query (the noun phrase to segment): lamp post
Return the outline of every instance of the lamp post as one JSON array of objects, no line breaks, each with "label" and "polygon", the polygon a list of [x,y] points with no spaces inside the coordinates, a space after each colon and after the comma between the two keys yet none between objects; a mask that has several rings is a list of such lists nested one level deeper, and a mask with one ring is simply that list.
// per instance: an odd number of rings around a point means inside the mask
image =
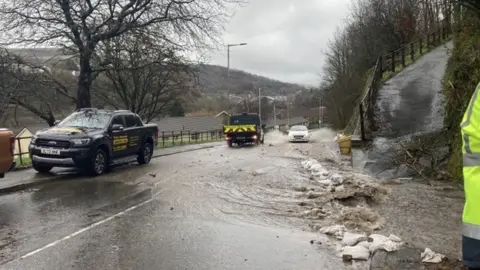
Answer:
[{"label": "lamp post", "polygon": [[246,43],[239,43],[237,44],[227,44],[227,90],[228,96],[230,93],[230,49],[231,47],[240,46],[244,46],[248,44]]}]

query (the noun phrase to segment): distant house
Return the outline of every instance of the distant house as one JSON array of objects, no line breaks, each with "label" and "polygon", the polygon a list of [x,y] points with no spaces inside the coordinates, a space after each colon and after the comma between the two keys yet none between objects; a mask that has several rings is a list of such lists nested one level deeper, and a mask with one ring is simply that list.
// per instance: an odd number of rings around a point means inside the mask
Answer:
[{"label": "distant house", "polygon": [[21,154],[22,155],[26,155],[28,152],[28,148],[31,141],[31,139],[33,135],[31,131],[27,128],[23,128],[15,137],[16,140],[15,145],[14,155],[17,156]]},{"label": "distant house", "polygon": [[163,118],[154,122],[158,125],[160,133],[164,133],[166,135],[170,133],[175,134],[193,132],[197,132],[216,131],[221,130],[223,125],[220,119],[216,118],[212,116],[188,116],[184,117],[171,117]]},{"label": "distant house", "polygon": [[16,140],[14,154],[18,156],[21,152],[23,156],[25,156],[28,151],[28,147],[31,141],[31,138],[37,131],[50,127],[46,124],[35,124],[27,127],[21,127],[23,128],[15,127],[9,127],[15,135]]},{"label": "distant house", "polygon": [[225,111],[223,111],[219,113],[213,118],[216,118],[220,120],[223,125],[228,125],[229,121],[231,115],[227,112]]}]

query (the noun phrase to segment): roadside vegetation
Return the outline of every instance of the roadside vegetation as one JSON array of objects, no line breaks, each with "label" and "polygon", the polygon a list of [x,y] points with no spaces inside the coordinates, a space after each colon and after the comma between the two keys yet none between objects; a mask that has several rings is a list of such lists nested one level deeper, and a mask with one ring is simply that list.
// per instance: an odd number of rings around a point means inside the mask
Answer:
[{"label": "roadside vegetation", "polygon": [[[345,129],[355,112],[356,105],[363,96],[366,84],[369,80],[368,72],[375,64],[379,56],[383,55],[396,50],[419,38],[435,31],[445,22],[440,20],[439,14],[445,14],[448,19],[452,8],[450,1],[440,0],[355,0],[352,5],[347,23],[344,27],[339,29],[331,41],[327,50],[322,82],[318,94],[324,101],[328,109],[328,114],[336,128]],[[393,75],[387,73],[385,79]]]},{"label": "roadside vegetation", "polygon": [[14,2],[1,0],[0,9],[0,30],[3,34],[0,47],[0,118],[6,114],[11,118],[21,111],[26,111],[51,125],[60,117],[75,108],[94,107],[129,109],[148,121],[168,113],[172,105],[199,96],[198,69],[202,58],[194,59],[183,57],[195,52],[199,55],[220,48],[219,38],[222,34],[224,24],[242,1],[220,0],[210,1],[206,4],[202,1],[132,1],[126,4],[121,0],[99,1],[94,6],[88,1],[81,5],[71,2],[18,0]]},{"label": "roadside vegetation", "polygon": [[457,23],[453,26],[453,49],[451,53],[451,57],[448,62],[445,77],[443,83],[443,89],[445,97],[445,126],[449,141],[449,150],[448,171],[453,179],[462,181],[462,158],[461,147],[462,143],[460,135],[460,124],[464,113],[470,101],[472,95],[476,87],[480,82],[480,14],[478,9],[471,8],[471,6],[463,9],[463,12],[457,9],[456,18]]}]

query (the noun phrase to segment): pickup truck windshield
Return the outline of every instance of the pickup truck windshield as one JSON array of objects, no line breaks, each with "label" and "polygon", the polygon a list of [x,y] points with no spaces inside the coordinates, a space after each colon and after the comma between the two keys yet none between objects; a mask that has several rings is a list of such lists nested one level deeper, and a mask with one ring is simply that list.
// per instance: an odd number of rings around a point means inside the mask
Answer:
[{"label": "pickup truck windshield", "polygon": [[99,112],[77,112],[72,114],[59,123],[56,127],[77,127],[97,129],[101,129],[106,127],[109,123],[111,116],[111,114]]},{"label": "pickup truck windshield", "polygon": [[260,125],[260,120],[258,116],[253,115],[242,115],[240,116],[232,116],[230,119],[230,124],[235,125],[249,124],[254,125]]}]

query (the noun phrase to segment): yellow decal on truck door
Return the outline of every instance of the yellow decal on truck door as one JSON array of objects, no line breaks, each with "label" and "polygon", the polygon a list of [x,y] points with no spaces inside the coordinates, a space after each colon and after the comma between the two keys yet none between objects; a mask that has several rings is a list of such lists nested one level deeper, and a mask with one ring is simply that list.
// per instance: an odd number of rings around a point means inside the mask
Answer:
[{"label": "yellow decal on truck door", "polygon": [[113,151],[121,151],[126,149],[127,148],[128,140],[128,136],[114,136],[113,139]]},{"label": "yellow decal on truck door", "polygon": [[128,136],[114,136],[113,139],[113,144],[114,146],[117,145],[127,144],[128,142]]},{"label": "yellow decal on truck door", "polygon": [[129,147],[138,145],[139,141],[139,136],[131,136],[133,137],[129,137],[128,140],[128,145]]}]

